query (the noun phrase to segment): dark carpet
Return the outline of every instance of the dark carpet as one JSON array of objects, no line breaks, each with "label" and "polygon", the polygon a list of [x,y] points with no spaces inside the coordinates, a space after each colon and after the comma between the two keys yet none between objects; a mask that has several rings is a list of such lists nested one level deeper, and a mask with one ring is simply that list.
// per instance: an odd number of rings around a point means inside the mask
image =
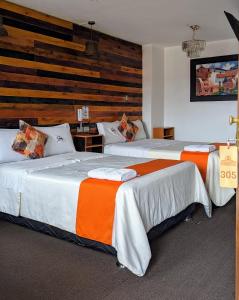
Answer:
[{"label": "dark carpet", "polygon": [[57,299],[85,299],[89,300],[94,299],[146,299],[195,300],[199,299],[206,300],[229,300],[234,299],[234,273],[235,199],[224,207],[215,209],[212,220],[205,216],[202,206],[198,208],[191,222],[182,222],[151,243],[153,256],[149,269],[143,278],[136,277],[125,269],[116,268],[114,257],[103,253],[69,243],[4,221],[0,221],[0,300]]}]

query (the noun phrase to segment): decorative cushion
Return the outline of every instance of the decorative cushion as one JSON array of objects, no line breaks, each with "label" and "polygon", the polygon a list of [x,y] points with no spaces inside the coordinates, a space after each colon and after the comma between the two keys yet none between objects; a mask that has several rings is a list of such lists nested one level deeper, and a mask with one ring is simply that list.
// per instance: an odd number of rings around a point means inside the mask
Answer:
[{"label": "decorative cushion", "polygon": [[127,118],[126,114],[125,113],[122,117],[120,124],[118,128],[121,133],[126,139],[127,142],[130,142],[134,140],[137,132],[138,131],[138,127],[132,122]]},{"label": "decorative cushion", "polygon": [[41,158],[44,156],[44,148],[47,141],[47,135],[21,120],[19,122],[19,130],[13,143],[12,148],[15,151],[23,155],[32,159]]}]

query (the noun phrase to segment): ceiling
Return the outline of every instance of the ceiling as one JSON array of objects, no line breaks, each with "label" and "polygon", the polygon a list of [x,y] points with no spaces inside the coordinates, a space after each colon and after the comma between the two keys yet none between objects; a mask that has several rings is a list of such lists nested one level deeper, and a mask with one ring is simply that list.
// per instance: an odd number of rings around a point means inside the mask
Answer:
[{"label": "ceiling", "polygon": [[201,30],[196,37],[212,41],[234,38],[234,35],[223,13],[224,10],[232,13],[239,19],[239,0],[10,0],[12,2],[50,14],[70,21],[79,24],[85,23],[89,20],[95,20],[96,24],[95,29],[108,34],[134,42],[141,44],[158,43],[164,46],[178,45],[183,40],[191,39],[191,32],[187,25],[197,24],[201,26]]}]

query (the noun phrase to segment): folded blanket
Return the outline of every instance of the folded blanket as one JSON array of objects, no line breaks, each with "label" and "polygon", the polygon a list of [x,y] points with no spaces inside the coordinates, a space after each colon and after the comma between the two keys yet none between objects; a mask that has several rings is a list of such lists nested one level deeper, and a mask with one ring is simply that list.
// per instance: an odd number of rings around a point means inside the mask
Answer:
[{"label": "folded blanket", "polygon": [[94,169],[88,172],[88,177],[92,178],[101,179],[105,179],[115,181],[127,181],[136,177],[137,176],[137,172],[135,170],[131,169],[127,169],[108,168],[96,168],[98,169]]},{"label": "folded blanket", "polygon": [[205,145],[201,144],[203,145],[189,145],[184,147],[184,151],[195,152],[211,152],[216,150],[216,146],[214,145]]}]

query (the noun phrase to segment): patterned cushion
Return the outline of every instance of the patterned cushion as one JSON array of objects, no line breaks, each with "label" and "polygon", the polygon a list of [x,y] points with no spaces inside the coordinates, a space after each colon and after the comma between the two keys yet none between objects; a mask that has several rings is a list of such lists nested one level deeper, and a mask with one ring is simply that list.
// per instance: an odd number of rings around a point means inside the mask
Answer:
[{"label": "patterned cushion", "polygon": [[128,119],[126,115],[124,114],[122,117],[120,124],[118,128],[122,135],[125,137],[127,142],[129,142],[133,141],[138,130],[138,128],[134,123],[129,120]]},{"label": "patterned cushion", "polygon": [[32,159],[41,158],[44,156],[44,147],[47,141],[48,136],[44,133],[36,129],[30,125],[21,120],[20,119],[19,126],[19,130],[13,143],[12,148],[15,151],[23,155]]}]

